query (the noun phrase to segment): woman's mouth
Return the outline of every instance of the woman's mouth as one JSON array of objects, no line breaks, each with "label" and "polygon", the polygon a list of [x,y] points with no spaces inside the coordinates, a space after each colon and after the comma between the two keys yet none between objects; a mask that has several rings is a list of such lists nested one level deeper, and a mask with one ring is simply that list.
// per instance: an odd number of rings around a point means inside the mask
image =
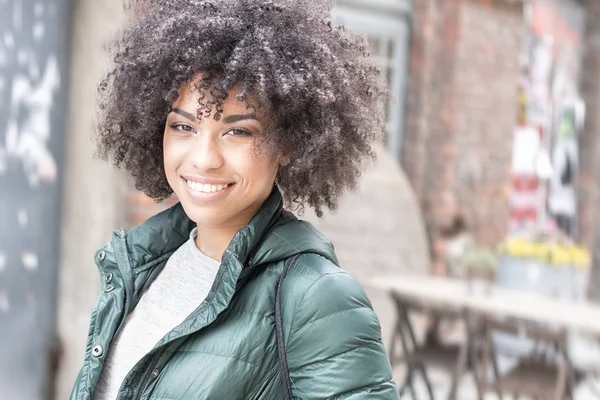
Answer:
[{"label": "woman's mouth", "polygon": [[197,182],[183,178],[184,181],[189,193],[193,198],[204,201],[215,200],[221,197],[226,194],[230,190],[234,183],[219,184],[209,184]]},{"label": "woman's mouth", "polygon": [[222,184],[218,185],[206,184],[199,183],[188,180],[186,183],[188,187],[197,192],[208,193],[218,192],[228,187],[231,184]]}]

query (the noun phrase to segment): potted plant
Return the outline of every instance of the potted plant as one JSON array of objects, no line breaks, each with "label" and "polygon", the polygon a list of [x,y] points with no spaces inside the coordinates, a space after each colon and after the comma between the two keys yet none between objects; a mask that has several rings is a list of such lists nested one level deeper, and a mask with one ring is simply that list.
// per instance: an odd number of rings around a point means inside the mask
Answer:
[{"label": "potted plant", "polygon": [[495,273],[497,262],[497,258],[495,253],[487,249],[481,248],[475,248],[466,252],[463,261],[467,271],[469,289],[471,293],[479,295],[489,294],[494,280]]}]

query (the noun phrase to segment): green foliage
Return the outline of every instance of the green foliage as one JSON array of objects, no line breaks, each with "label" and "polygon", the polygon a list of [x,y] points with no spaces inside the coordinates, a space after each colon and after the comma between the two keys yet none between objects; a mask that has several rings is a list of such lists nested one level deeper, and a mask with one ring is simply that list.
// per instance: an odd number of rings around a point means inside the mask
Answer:
[{"label": "green foliage", "polygon": [[487,249],[477,248],[470,250],[465,254],[463,258],[463,262],[468,268],[481,269],[491,270],[495,269],[498,261],[495,253]]}]

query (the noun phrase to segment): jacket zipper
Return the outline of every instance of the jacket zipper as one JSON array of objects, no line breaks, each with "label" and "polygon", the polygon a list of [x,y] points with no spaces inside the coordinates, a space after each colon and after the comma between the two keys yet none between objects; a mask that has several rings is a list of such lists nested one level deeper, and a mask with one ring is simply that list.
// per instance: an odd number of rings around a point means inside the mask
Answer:
[{"label": "jacket zipper", "polygon": [[137,395],[135,396],[135,400],[139,400],[142,396],[148,380],[148,376],[154,368],[156,364],[155,365],[155,360],[158,356],[158,352],[153,355],[153,356],[150,363],[151,368],[147,368],[142,377],[140,386],[139,387]]},{"label": "jacket zipper", "polygon": [[141,399],[142,396],[145,388],[149,372],[149,371],[153,369],[154,368],[148,368],[144,373],[141,380],[141,385],[139,386],[138,393],[135,398],[135,400],[137,400]]}]

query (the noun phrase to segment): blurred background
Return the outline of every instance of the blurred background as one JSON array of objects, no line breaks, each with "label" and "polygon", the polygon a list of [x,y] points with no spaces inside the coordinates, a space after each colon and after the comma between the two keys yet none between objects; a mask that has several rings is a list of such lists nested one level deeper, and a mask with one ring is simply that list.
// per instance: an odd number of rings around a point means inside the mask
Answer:
[{"label": "blurred background", "polygon": [[[360,188],[342,201],[338,210],[319,219],[308,212],[303,217],[312,221],[334,242],[342,265],[363,284],[377,311],[403,398],[480,398],[581,399],[600,398],[600,235],[600,0],[339,0],[332,12],[333,21],[366,36],[396,100],[385,106],[389,129],[375,165],[363,175]],[[67,399],[83,359],[90,314],[102,284],[92,256],[116,228],[130,229],[173,203],[157,204],[135,190],[129,177],[94,158],[93,140],[96,86],[110,61],[101,44],[136,14],[128,0],[0,0],[0,400]]]}]

